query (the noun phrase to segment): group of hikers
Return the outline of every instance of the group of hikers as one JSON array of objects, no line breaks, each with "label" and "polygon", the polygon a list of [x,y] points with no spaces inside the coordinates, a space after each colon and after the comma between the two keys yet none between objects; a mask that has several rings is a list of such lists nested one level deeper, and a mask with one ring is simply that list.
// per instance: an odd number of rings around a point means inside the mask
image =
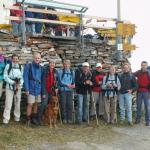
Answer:
[{"label": "group of hikers", "polygon": [[[51,99],[51,96],[60,96],[60,107],[62,122],[65,124],[74,124],[72,123],[82,124],[83,122],[87,122],[96,115],[100,119],[104,119],[106,124],[113,124],[119,122],[124,125],[127,116],[127,120],[129,125],[133,126],[132,107],[132,96],[135,91],[136,93],[136,103],[137,107],[136,112],[136,118],[135,123],[138,124],[141,122],[141,117],[142,113],[141,109],[143,101],[145,105],[145,125],[150,127],[150,96],[149,98],[150,90],[150,74],[148,70],[148,64],[145,60],[141,62],[141,69],[134,73],[131,72],[130,64],[128,63],[123,64],[121,73],[116,73],[116,69],[112,64],[109,68],[108,73],[104,73],[102,64],[99,62],[95,65],[95,69],[91,70],[88,62],[82,63],[82,66],[75,70],[72,69],[70,60],[63,60],[63,68],[59,69],[55,69],[55,63],[53,60],[49,60],[49,65],[45,67],[40,66],[41,58],[40,53],[33,53],[33,62],[24,65],[24,67],[19,64],[19,58],[17,54],[12,55],[11,63],[5,65],[4,67],[2,56],[0,58],[0,97],[2,94],[2,85],[4,80],[6,82],[5,93],[6,97],[5,100],[5,104],[3,114],[3,126],[7,128],[10,118],[11,110],[13,101],[14,99],[14,120],[17,124],[20,120],[20,107],[22,88],[23,86],[27,97],[27,125],[30,126],[33,124],[35,125],[39,125],[43,124],[43,115],[47,105]],[[74,95],[78,96],[77,97],[75,111],[75,122],[73,121],[74,101]],[[119,103],[119,112],[120,118],[117,122],[117,117],[118,101]]]},{"label": "group of hikers", "polygon": [[[25,29],[27,34],[30,35],[42,35],[42,33],[49,34],[55,36],[67,36],[67,30],[67,26],[63,25],[52,25],[54,24],[40,22],[26,21],[25,24]],[[28,18],[44,19],[49,20],[54,20],[59,21],[59,16],[58,16],[54,14],[49,14],[38,12],[34,12],[26,11],[25,13],[25,17]],[[13,30],[12,32],[14,36],[19,36],[22,34],[23,24],[22,20],[12,20],[11,22]],[[69,34],[68,36],[72,37],[78,37],[79,35],[79,28],[78,26],[76,27],[70,27],[69,30]],[[16,9],[11,9],[10,11],[10,15],[12,16],[23,17],[23,11],[21,8],[20,10]],[[43,7],[37,6],[29,5],[26,7],[31,8],[36,8],[38,9]],[[16,3],[14,3],[13,6],[19,6],[19,8],[22,4],[18,2]],[[48,10],[57,11],[52,8],[48,8]],[[74,13],[73,11],[70,13]]]}]

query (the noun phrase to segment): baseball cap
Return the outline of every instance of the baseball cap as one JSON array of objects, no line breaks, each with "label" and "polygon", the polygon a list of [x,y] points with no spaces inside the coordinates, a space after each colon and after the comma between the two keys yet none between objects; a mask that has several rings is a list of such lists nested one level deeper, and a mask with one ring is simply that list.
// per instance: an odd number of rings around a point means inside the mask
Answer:
[{"label": "baseball cap", "polygon": [[89,67],[89,63],[87,62],[83,62],[85,63],[82,63],[83,68],[84,66]]},{"label": "baseball cap", "polygon": [[96,66],[97,67],[102,67],[102,64],[101,63],[97,63]]}]

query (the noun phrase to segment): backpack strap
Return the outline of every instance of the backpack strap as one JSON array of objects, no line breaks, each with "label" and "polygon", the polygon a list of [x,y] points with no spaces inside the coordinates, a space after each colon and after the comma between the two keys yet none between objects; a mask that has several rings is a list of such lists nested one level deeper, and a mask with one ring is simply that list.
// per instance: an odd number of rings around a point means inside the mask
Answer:
[{"label": "backpack strap", "polygon": [[[10,63],[9,65],[8,72],[8,76],[12,68],[12,63]],[[22,67],[20,63],[19,65],[19,67],[20,73],[22,71]]]},{"label": "backpack strap", "polygon": [[[75,82],[73,78],[73,71],[74,70],[70,69],[70,74],[72,78],[72,84],[76,83]],[[61,81],[64,77],[65,73],[65,69],[62,70]]]},{"label": "backpack strap", "polygon": [[12,68],[12,63],[10,63],[9,65],[8,72],[8,76]]}]

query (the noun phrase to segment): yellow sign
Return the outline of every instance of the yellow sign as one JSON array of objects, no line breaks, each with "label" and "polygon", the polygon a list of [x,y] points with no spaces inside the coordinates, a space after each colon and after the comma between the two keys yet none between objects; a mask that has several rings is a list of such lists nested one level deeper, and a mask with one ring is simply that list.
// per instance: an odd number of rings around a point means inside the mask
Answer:
[{"label": "yellow sign", "polygon": [[116,37],[116,30],[114,29],[99,29],[96,31],[102,35],[100,36],[104,36],[114,38]]},{"label": "yellow sign", "polygon": [[72,16],[62,15],[57,16],[59,17],[59,21],[67,22],[78,23],[80,22],[80,18],[75,16]]},{"label": "yellow sign", "polygon": [[10,24],[0,24],[0,30],[4,29],[10,31],[11,33],[12,29],[12,25]]},{"label": "yellow sign", "polygon": [[136,45],[132,44],[124,43],[123,46],[123,50],[127,51],[131,51],[136,49]]},{"label": "yellow sign", "polygon": [[135,35],[136,31],[135,33],[135,24],[119,23],[117,25],[117,31],[118,35],[123,36],[131,36]]}]

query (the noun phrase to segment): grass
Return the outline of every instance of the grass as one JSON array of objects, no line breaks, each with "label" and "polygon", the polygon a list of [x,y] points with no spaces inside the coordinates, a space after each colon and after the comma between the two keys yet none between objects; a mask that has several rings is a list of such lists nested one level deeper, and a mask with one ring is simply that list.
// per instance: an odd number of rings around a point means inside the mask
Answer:
[{"label": "grass", "polygon": [[58,124],[59,128],[55,129],[51,129],[47,126],[41,126],[33,128],[27,127],[24,123],[18,124],[20,125],[13,123],[15,122],[11,121],[8,127],[4,128],[0,127],[0,149],[5,150],[24,150],[29,149],[29,150],[35,147],[36,150],[38,146],[39,146],[45,143],[53,143],[58,144],[76,141],[88,143],[88,142],[99,143],[103,143],[107,142],[111,140],[117,136],[117,133],[113,134],[114,132],[111,125],[106,127],[102,121],[99,126],[96,126],[96,122],[92,121],[91,125],[90,126],[84,125],[62,125]]}]

